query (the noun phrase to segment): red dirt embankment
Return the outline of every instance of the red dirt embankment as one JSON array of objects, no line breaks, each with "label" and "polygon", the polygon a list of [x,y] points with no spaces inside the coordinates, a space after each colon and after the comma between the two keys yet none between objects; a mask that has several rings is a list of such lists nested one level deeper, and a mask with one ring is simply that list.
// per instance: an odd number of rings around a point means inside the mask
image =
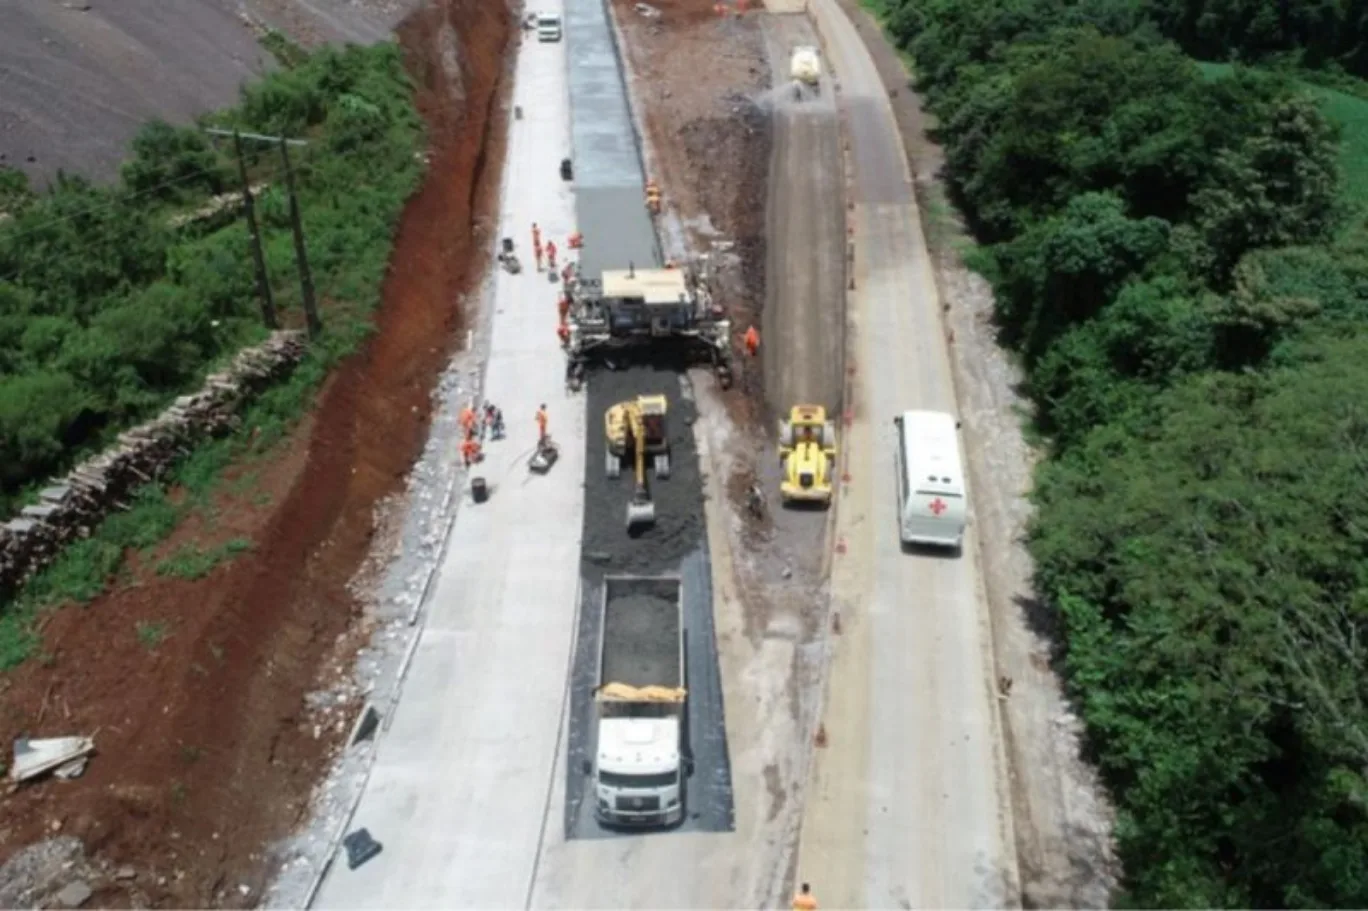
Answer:
[{"label": "red dirt embankment", "polygon": [[433,387],[463,329],[458,299],[480,276],[483,246],[472,226],[496,202],[503,141],[500,106],[505,50],[516,26],[506,6],[481,0],[432,0],[397,29],[418,89],[417,100],[430,128],[430,167],[426,181],[404,211],[385,284],[376,335],[338,370],[324,391],[315,414],[281,450],[219,496],[217,516],[178,531],[172,541],[251,538],[254,549],[195,583],[136,570],[133,581],[84,608],[67,607],[50,615],[43,631],[43,656],[0,678],[0,745],[19,735],[94,734],[98,751],[83,777],[73,782],[41,781],[0,799],[0,857],[57,832],[80,837],[100,867],[134,867],[136,878],[92,882],[99,905],[153,904],[185,907],[252,904],[270,873],[263,849],[303,820],[309,795],[341,735],[316,729],[303,700],[340,644],[357,637],[359,607],[346,587],[371,545],[375,504],[398,491],[426,439]]}]

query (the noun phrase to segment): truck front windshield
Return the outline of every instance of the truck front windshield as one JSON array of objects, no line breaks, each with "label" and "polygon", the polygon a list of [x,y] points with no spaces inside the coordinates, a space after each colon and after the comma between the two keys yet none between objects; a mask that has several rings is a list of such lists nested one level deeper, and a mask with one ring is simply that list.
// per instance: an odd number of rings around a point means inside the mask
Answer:
[{"label": "truck front windshield", "polygon": [[606,786],[617,788],[648,789],[656,789],[676,784],[678,777],[677,771],[662,773],[637,775],[606,772],[600,772],[599,777],[600,783]]}]

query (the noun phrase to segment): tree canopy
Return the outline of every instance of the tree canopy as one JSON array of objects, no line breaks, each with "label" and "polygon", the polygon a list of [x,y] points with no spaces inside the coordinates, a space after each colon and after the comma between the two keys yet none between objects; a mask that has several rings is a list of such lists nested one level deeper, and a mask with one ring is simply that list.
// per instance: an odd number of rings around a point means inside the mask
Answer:
[{"label": "tree canopy", "polygon": [[980,241],[972,260],[993,282],[1002,337],[1021,357],[1049,454],[1037,477],[1032,547],[1040,597],[1060,615],[1062,669],[1088,727],[1088,747],[1119,807],[1118,844],[1126,871],[1122,905],[1194,907],[1368,906],[1368,685],[1363,684],[1368,626],[1368,264],[1361,206],[1345,198],[1339,126],[1289,73],[1199,66],[1186,53],[1254,60],[1294,50],[1306,65],[1359,67],[1358,15],[1326,7],[1112,0],[889,0],[885,25],[914,59],[918,87],[937,119],[951,193]]}]

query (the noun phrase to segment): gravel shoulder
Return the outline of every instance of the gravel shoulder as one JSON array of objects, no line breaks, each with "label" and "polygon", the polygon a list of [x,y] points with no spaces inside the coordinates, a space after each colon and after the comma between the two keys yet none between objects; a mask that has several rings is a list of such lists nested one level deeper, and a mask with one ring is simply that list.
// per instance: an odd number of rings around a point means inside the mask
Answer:
[{"label": "gravel shoulder", "polygon": [[1119,875],[1111,844],[1112,813],[1095,773],[1081,758],[1081,726],[1049,665],[1051,642],[1039,632],[1041,615],[1031,584],[1033,566],[1022,538],[1031,513],[1029,494],[1037,456],[1023,439],[1022,420],[1030,405],[1018,394],[1021,372],[993,337],[991,287],[963,264],[962,253],[971,242],[946,199],[942,177],[943,154],[926,133],[933,124],[910,86],[909,73],[873,18],[852,0],[839,0],[870,52],[888,90],[911,166],[949,333],[957,397],[963,421],[983,574],[992,619],[994,656],[999,676],[999,703],[1011,772],[1014,822],[1023,899],[1028,907],[1105,907]]}]

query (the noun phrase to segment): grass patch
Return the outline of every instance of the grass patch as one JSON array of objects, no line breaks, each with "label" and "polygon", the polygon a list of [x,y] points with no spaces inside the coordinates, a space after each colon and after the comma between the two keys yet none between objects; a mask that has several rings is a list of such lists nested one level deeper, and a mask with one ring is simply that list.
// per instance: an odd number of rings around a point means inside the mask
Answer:
[{"label": "grass patch", "polygon": [[156,568],[157,575],[164,577],[173,577],[188,580],[195,580],[205,577],[219,565],[252,548],[251,542],[245,539],[237,538],[216,547],[205,549],[195,545],[184,545],[171,556],[159,563]]},{"label": "grass patch", "polygon": [[169,635],[169,630],[167,624],[160,622],[139,621],[135,626],[135,633],[139,643],[149,650],[153,650],[163,642]]}]

